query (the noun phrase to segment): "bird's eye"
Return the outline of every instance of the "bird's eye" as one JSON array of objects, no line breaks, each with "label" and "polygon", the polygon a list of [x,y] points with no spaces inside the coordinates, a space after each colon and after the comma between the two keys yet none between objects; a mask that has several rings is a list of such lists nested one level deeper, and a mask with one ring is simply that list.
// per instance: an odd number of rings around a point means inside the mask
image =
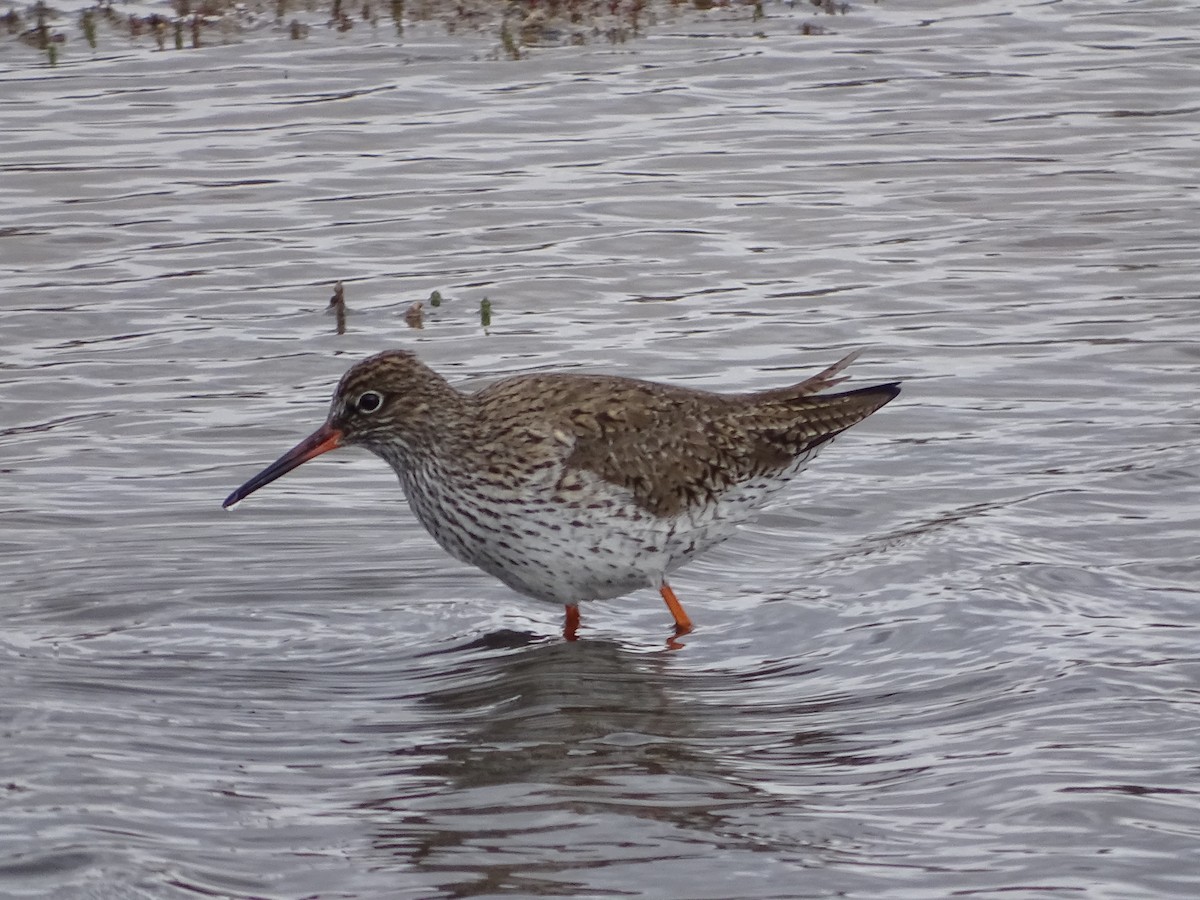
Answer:
[{"label": "bird's eye", "polygon": [[383,396],[378,392],[373,390],[369,390],[362,393],[358,398],[355,404],[356,409],[360,412],[370,414],[378,411],[383,406]]}]

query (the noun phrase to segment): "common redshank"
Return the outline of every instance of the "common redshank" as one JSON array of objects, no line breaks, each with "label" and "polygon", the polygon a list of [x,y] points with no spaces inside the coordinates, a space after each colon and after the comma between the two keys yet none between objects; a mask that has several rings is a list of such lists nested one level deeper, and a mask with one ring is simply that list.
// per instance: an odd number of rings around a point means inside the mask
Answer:
[{"label": "common redshank", "polygon": [[898,396],[898,382],[829,394],[816,393],[843,380],[839,375],[857,353],[792,386],[748,393],[724,394],[620,377],[582,374],[540,374],[509,377],[474,393],[461,392],[408,351],[389,350],[355,364],[338,383],[325,424],[235,491],[222,504],[227,508],[312,458],[347,444],[364,447],[392,465],[417,519],[448,553],[493,575],[517,592],[566,607],[565,638],[576,639],[580,602],[617,597],[643,587],[657,588],[674,618],[677,635],[689,632],[693,625],[665,579],[670,572],[733,534],[799,473],[827,442]]}]

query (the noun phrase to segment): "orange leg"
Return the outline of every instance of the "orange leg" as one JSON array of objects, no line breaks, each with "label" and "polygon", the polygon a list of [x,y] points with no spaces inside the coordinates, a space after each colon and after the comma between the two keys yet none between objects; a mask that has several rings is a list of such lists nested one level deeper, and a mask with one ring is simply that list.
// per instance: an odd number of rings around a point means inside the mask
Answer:
[{"label": "orange leg", "polygon": [[689,633],[693,627],[692,623],[670,586],[664,581],[660,588],[660,592],[675,620],[677,636]]},{"label": "orange leg", "polygon": [[563,632],[564,639],[568,641],[573,641],[577,640],[577,630],[580,624],[580,615],[578,605],[565,605],[565,618]]}]

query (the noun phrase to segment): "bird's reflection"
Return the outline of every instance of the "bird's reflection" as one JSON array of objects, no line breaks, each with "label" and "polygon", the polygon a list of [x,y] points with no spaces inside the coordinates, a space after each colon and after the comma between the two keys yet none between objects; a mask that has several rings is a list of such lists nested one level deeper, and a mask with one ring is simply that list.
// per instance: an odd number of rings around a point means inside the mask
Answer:
[{"label": "bird's reflection", "polygon": [[461,672],[454,684],[428,692],[420,702],[445,717],[470,724],[463,741],[442,748],[443,758],[423,765],[422,772],[449,780],[457,788],[515,783],[584,784],[599,767],[640,767],[657,758],[672,757],[681,770],[697,763],[686,760],[692,730],[687,717],[677,714],[670,686],[675,679],[666,653],[635,653],[612,641],[546,642],[515,632],[498,632],[463,648],[476,651],[517,646],[522,639],[532,642],[516,652],[475,656],[471,673]]},{"label": "bird's reflection", "polygon": [[[603,640],[564,642],[511,631],[496,632],[450,651],[438,651],[430,689],[415,700],[423,713],[441,725],[438,743],[396,749],[391,774],[395,792],[362,805],[370,815],[376,849],[435,876],[450,897],[502,892],[536,895],[582,889],[578,880],[588,866],[633,861],[646,854],[694,854],[698,843],[744,844],[743,849],[763,850],[764,836],[743,834],[748,807],[756,818],[781,799],[753,784],[721,750],[722,737],[741,734],[736,706],[721,706],[711,695],[728,689],[730,703],[747,696],[739,678],[696,672],[677,662],[680,655],[665,651],[650,652]],[[786,736],[793,751],[825,766],[837,761],[831,749],[842,742],[836,734],[815,730]],[[820,705],[809,702],[805,712],[819,711]],[[643,824],[631,829],[630,816]]]}]

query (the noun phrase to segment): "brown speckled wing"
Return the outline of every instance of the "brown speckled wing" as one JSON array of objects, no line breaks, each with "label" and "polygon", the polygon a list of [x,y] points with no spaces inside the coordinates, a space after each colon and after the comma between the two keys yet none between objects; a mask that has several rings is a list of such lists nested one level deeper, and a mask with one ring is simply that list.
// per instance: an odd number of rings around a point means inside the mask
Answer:
[{"label": "brown speckled wing", "polygon": [[714,501],[726,490],[746,480],[783,473],[797,457],[870,415],[899,393],[895,385],[882,385],[834,395],[811,396],[839,380],[834,377],[853,356],[794,386],[750,394],[719,394],[660,384],[603,376],[532,376],[507,380],[478,395],[489,406],[507,398],[538,398],[535,406],[519,412],[531,426],[536,420],[574,444],[565,460],[566,467],[586,470],[630,491],[637,505],[659,516],[673,516],[692,505]]}]

